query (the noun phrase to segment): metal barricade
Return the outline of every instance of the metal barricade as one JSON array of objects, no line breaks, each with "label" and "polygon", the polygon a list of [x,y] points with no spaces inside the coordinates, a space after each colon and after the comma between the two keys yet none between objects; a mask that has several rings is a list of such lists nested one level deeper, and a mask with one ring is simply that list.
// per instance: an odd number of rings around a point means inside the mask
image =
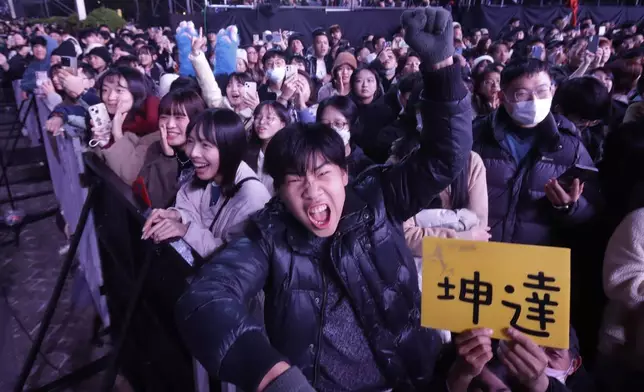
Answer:
[{"label": "metal barricade", "polygon": [[[81,180],[85,170],[82,158],[83,149],[78,130],[72,127],[66,126],[66,132],[58,136],[54,136],[43,128],[51,112],[42,99],[38,98],[37,103],[38,115],[42,126],[42,138],[46,153],[50,175],[56,197],[60,205],[62,214],[68,226],[68,232],[73,233],[76,229],[79,220],[82,207],[87,197],[87,189]],[[97,243],[93,216],[91,211],[78,247],[77,258],[84,275],[96,309],[105,327],[110,326],[110,320],[105,299],[101,294],[101,287],[103,283],[100,256]]]}]

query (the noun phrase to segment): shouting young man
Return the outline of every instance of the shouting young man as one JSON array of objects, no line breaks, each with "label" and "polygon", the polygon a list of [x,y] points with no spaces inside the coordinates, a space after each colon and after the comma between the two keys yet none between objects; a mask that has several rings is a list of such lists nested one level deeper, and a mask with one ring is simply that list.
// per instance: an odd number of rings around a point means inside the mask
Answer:
[{"label": "shouting young man", "polygon": [[[212,376],[237,385],[245,391],[365,390],[374,391],[428,389],[441,342],[436,331],[420,327],[420,297],[414,260],[406,245],[401,226],[404,221],[426,207],[432,199],[448,186],[463,169],[472,145],[470,104],[458,64],[453,63],[453,32],[451,15],[443,9],[425,8],[406,12],[401,18],[407,34],[406,41],[421,58],[425,88],[417,110],[423,123],[421,147],[394,166],[372,166],[348,186],[347,164],[341,137],[326,125],[294,125],[281,130],[270,143],[266,152],[266,170],[273,178],[279,197],[275,198],[249,222],[245,237],[230,243],[205,266],[177,305],[179,328],[191,351]],[[264,320],[253,318],[247,304],[263,290],[265,294]]]}]

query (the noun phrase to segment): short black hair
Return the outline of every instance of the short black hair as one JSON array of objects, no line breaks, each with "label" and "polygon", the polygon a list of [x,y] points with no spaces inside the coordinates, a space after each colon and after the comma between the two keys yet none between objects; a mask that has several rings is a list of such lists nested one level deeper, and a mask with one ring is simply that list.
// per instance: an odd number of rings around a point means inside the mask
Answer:
[{"label": "short black hair", "polygon": [[350,128],[350,131],[354,130],[358,122],[359,112],[357,106],[349,96],[336,95],[326,99],[319,103],[316,116],[319,122],[322,116],[322,115],[327,107],[332,107],[342,114],[346,119]]},{"label": "short black hair", "polygon": [[220,185],[222,189],[222,194],[229,197],[233,195],[235,191],[235,177],[240,164],[246,152],[248,146],[247,135],[240,117],[233,111],[229,109],[207,109],[190,121],[186,131],[186,135],[200,141],[199,131],[202,131],[204,139],[218,148],[219,152],[219,170],[218,174],[221,174],[222,180]]},{"label": "short black hair", "polygon": [[40,36],[35,36],[35,37],[31,39],[30,44],[33,46],[40,45],[46,48],[47,48],[47,41],[44,37]]},{"label": "short black hair", "polygon": [[278,57],[282,58],[285,62],[286,60],[286,55],[283,50],[276,49],[272,49],[267,51],[266,52],[262,58],[262,64],[265,65],[267,61],[273,58]]},{"label": "short black hair", "polygon": [[422,74],[419,72],[415,72],[405,76],[400,80],[398,84],[398,88],[401,94],[409,93],[417,87],[422,84]]},{"label": "short black hair", "polygon": [[607,117],[609,113],[611,105],[611,97],[605,86],[596,78],[588,76],[566,80],[558,88],[553,99],[553,107],[556,107],[560,113],[567,117],[572,115],[585,120],[599,120]]},{"label": "short black hair", "polygon": [[342,138],[332,129],[328,126],[320,123],[304,124],[298,122],[286,127],[273,136],[266,149],[264,170],[273,178],[275,190],[283,185],[287,175],[294,175],[303,176],[308,171],[315,156],[319,154],[329,163],[337,166],[346,171],[347,167],[347,159],[345,155],[345,147]]},{"label": "short black hair", "polygon": [[198,83],[195,78],[187,76],[180,76],[170,84],[170,91],[181,88],[190,89],[195,91],[201,95],[201,89]]},{"label": "short black hair", "polygon": [[137,56],[131,55],[125,55],[127,56],[122,56],[115,62],[114,62],[113,66],[117,67],[121,66],[126,67],[132,67],[134,63],[135,65],[139,65],[139,61]]},{"label": "short black hair", "polygon": [[501,73],[501,88],[504,89],[515,80],[525,75],[531,76],[543,72],[548,73],[549,77],[549,67],[546,62],[536,59],[529,59],[527,60],[522,60],[512,61],[508,64],[505,67]]}]

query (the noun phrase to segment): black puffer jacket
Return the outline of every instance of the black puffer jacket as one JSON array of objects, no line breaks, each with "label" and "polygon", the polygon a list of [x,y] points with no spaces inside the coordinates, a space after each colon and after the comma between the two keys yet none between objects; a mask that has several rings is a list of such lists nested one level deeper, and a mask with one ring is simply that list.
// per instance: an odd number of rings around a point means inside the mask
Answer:
[{"label": "black puffer jacket", "polygon": [[[371,167],[346,188],[346,200],[336,233],[327,240],[315,237],[296,220],[277,197],[248,222],[247,236],[228,245],[203,267],[190,289],[179,301],[177,307],[178,326],[191,351],[211,375],[240,386],[245,390],[255,390],[265,373],[278,361],[285,360],[299,368],[315,388],[319,376],[319,349],[329,279],[348,299],[388,386],[400,391],[426,388],[431,379],[441,342],[435,330],[420,328],[420,297],[414,260],[405,242],[401,227],[404,221],[421,210],[459,174],[468,159],[471,148],[471,108],[467,91],[460,81],[460,68],[456,65],[425,75],[425,83],[433,88],[426,95],[421,109],[427,129],[423,131],[421,147],[397,165]],[[265,331],[261,321],[252,319],[244,305],[262,289],[265,293]]]},{"label": "black puffer jacket", "polygon": [[545,184],[552,178],[557,178],[575,164],[593,166],[593,162],[577,134],[573,124],[561,116],[556,118],[551,114],[534,130],[537,134],[536,147],[524,160],[523,164],[519,167],[508,148],[505,140],[507,129],[511,126],[511,120],[505,109],[501,108],[488,116],[476,120],[473,126],[474,142],[473,150],[479,154],[483,160],[486,168],[489,200],[489,223],[493,241],[512,243],[543,245],[555,245],[556,231],[588,220],[594,215],[594,208],[586,196],[597,193],[592,184],[586,184],[584,193],[577,203],[567,211],[555,209],[545,195]]}]

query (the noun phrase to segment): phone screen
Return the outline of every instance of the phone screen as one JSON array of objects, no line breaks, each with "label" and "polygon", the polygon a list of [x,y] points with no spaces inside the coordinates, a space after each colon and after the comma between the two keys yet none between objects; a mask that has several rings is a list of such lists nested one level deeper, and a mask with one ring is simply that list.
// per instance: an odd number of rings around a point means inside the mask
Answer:
[{"label": "phone screen", "polygon": [[604,36],[606,33],[606,26],[600,26],[598,30],[598,35],[600,36]]},{"label": "phone screen", "polygon": [[281,43],[282,39],[282,37],[280,33],[278,32],[273,32],[272,35],[272,42],[275,43]]},{"label": "phone screen", "polygon": [[541,59],[542,57],[543,49],[541,46],[537,45],[536,45],[532,47],[531,56],[531,58],[537,59]]},{"label": "phone screen", "polygon": [[593,53],[596,53],[598,48],[599,42],[599,36],[595,35],[595,36],[590,36],[587,50]]}]

